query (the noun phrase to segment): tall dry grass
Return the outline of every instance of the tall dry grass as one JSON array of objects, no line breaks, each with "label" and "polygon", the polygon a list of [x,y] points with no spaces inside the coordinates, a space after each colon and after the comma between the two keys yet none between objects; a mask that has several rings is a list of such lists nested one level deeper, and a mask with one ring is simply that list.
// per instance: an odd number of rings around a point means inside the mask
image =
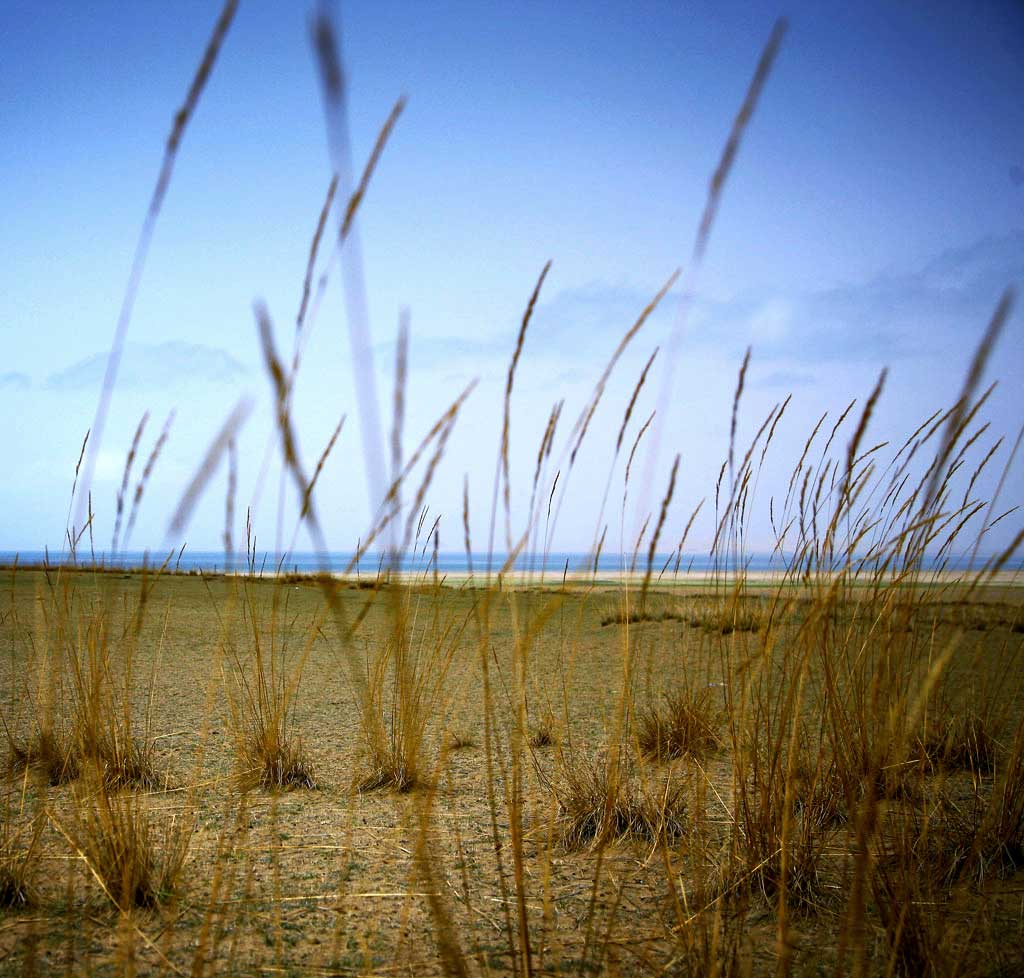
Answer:
[{"label": "tall dry grass", "polygon": [[[297,652],[289,648],[289,636],[283,622],[288,618],[291,589],[284,587],[275,590],[269,609],[269,621],[264,620],[263,609],[250,590],[251,581],[243,580],[236,588],[227,606],[222,638],[228,667],[225,687],[229,726],[234,739],[239,781],[244,788],[258,787],[271,790],[318,787],[313,767],[294,721],[294,710],[301,694],[302,674],[322,621],[310,622]],[[240,619],[237,632],[229,620],[234,615]]]}]

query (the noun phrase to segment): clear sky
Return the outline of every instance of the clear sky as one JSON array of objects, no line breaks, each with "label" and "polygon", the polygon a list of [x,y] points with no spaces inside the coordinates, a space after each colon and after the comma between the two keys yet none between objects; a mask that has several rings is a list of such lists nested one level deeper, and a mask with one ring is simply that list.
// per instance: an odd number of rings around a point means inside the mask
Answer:
[{"label": "clear sky", "polygon": [[[659,496],[674,452],[683,453],[675,522],[711,491],[727,444],[731,395],[744,348],[754,346],[740,438],[749,438],[770,406],[791,391],[795,399],[773,455],[785,479],[819,413],[867,394],[883,364],[892,371],[875,423],[878,437],[898,436],[956,397],[970,354],[1005,286],[1024,281],[1024,10],[1019,2],[839,3],[477,3],[350,2],[341,6],[356,165],[359,169],[396,97],[410,98],[365,200],[359,222],[382,403],[388,399],[398,310],[410,308],[413,336],[407,436],[414,443],[469,378],[480,378],[429,499],[445,516],[443,546],[459,548],[462,476],[468,474],[478,540],[486,528],[505,369],[523,308],[544,261],[553,262],[523,354],[513,404],[514,497],[526,496],[539,438],[553,401],[567,398],[566,422],[575,416],[621,335],[674,268],[687,265],[711,174],[774,19],[787,15],[790,28],[729,180],[706,257],[688,316],[651,495]],[[0,241],[2,455],[8,467],[0,486],[0,550],[60,545],[78,447],[92,417],[134,246],[170,127],[220,8],[216,2],[48,3],[8,0],[0,8]],[[185,139],[145,270],[94,484],[98,547],[108,540],[124,457],[140,415],[150,409],[144,453],[172,407],[178,415],[146,496],[132,546],[159,546],[176,502],[212,436],[240,394],[250,391],[258,403],[240,444],[239,510],[250,502],[272,420],[252,312],[253,299],[265,299],[288,350],[310,237],[331,173],[305,4],[244,0]],[[321,505],[331,547],[351,548],[369,519],[338,274],[316,319],[296,401],[296,419],[310,467],[342,412],[350,418],[321,482]],[[588,547],[622,409],[644,360],[681,320],[677,292],[644,330],[615,375],[569,493],[557,543],[564,550]],[[1024,318],[1017,307],[988,373],[1002,382],[989,411],[994,431],[1014,438],[1021,421]],[[224,522],[223,472],[197,512],[187,538],[194,549],[218,547]],[[257,531],[265,544],[275,535],[277,475],[258,494]],[[665,375],[659,364],[637,415],[650,413]],[[1024,481],[1016,474],[1004,494],[1008,504],[1019,502]]]}]

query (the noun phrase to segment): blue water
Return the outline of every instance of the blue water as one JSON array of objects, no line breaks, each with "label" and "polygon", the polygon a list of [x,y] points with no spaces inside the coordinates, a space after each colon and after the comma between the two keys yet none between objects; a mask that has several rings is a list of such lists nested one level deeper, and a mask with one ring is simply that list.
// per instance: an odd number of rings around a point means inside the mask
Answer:
[{"label": "blue water", "polygon": [[[94,563],[101,566],[131,569],[160,567],[166,561],[167,570],[183,572],[196,571],[211,573],[252,571],[257,574],[292,573],[310,574],[325,570],[332,573],[350,572],[371,576],[390,566],[386,557],[379,553],[365,553],[355,567],[353,551],[334,551],[322,556],[309,552],[295,552],[282,556],[260,551],[252,558],[240,553],[226,560],[224,551],[190,551],[186,548],[183,552],[164,553],[129,551],[112,555],[97,552]],[[513,570],[549,576],[576,571],[592,571],[594,562],[592,554],[561,552],[519,554],[513,565]],[[472,553],[470,565],[465,552],[439,552],[436,570],[439,574],[498,573],[506,562],[506,554],[493,554],[489,562],[486,553]],[[12,565],[16,558],[20,566],[54,565],[75,563],[88,567],[94,562],[91,553],[79,551],[75,562],[67,555],[43,551],[0,551],[0,565]],[[755,554],[745,555],[744,565],[750,572],[786,570],[786,561],[781,555]],[[631,556],[602,552],[597,563],[597,573],[617,574],[631,569]],[[418,553],[403,555],[397,569],[404,572],[434,572],[433,553]],[[708,572],[715,569],[715,561],[705,553],[684,553],[679,563],[679,572]],[[672,575],[676,565],[676,554],[655,555],[653,569],[655,576],[665,568],[665,575]],[[970,569],[969,560],[965,558],[944,560],[942,567],[953,571]],[[1017,557],[1004,566],[1007,571],[1024,571],[1024,559]],[[645,553],[637,559],[636,570],[646,571]],[[923,569],[937,569],[936,561],[925,558]],[[982,567],[986,558],[978,557],[974,568]]]},{"label": "blue water", "polygon": [[[357,566],[353,565],[354,551],[334,551],[322,556],[312,552],[296,552],[281,556],[268,552],[257,552],[254,560],[241,553],[227,558],[223,551],[190,551],[186,548],[179,558],[177,551],[171,553],[167,566],[169,570],[214,572],[253,570],[257,573],[314,573],[325,570],[336,574],[351,569],[352,573],[372,575],[391,566],[386,556],[378,552],[362,554]],[[593,568],[593,557],[582,553],[552,552],[545,555],[530,553],[520,554],[512,566],[515,571],[556,574]],[[96,553],[95,562],[101,566],[126,568],[159,567],[168,557],[167,553],[160,554],[132,551],[113,555]],[[19,565],[31,565],[71,563],[69,556],[41,551],[0,551],[0,564],[11,565],[17,555]],[[438,552],[437,571],[441,574],[466,574],[471,568],[465,552]],[[472,553],[471,558],[473,573],[500,572],[508,555],[496,552],[489,561],[487,553]],[[399,562],[399,571],[434,570],[433,552],[405,554]],[[617,573],[630,569],[630,560],[616,555],[602,553],[598,561],[598,572]],[[679,568],[701,570],[709,569],[712,565],[707,558],[684,555]],[[655,573],[671,558],[667,573],[672,571],[675,555],[658,554],[654,562]],[[79,550],[77,560],[78,565],[90,566],[93,561],[92,554]],[[752,569],[769,569],[767,557],[755,558]],[[636,561],[640,570],[646,570],[646,553]],[[770,567],[782,567],[776,560]]]}]

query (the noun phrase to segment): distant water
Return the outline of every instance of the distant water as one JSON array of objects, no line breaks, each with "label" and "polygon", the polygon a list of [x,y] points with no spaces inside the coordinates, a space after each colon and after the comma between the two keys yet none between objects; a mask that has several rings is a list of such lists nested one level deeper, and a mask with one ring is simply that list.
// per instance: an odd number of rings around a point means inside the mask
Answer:
[{"label": "distant water", "polygon": [[[351,569],[352,573],[375,575],[379,569],[390,567],[387,559],[382,553],[367,553],[353,566],[353,551],[334,551],[322,556],[312,552],[294,552],[282,556],[267,552],[257,552],[254,560],[241,553],[227,558],[223,551],[190,551],[186,548],[182,554],[130,551],[112,555],[97,552],[95,562],[100,566],[132,569],[160,567],[166,559],[168,570],[212,573],[253,571],[257,574],[294,573],[310,574],[323,570],[336,574]],[[550,575],[593,570],[594,557],[583,552],[522,553],[512,565],[515,571]],[[497,573],[506,564],[507,554],[499,554],[473,553],[468,560],[465,552],[441,552],[436,556],[438,574]],[[71,563],[69,556],[50,551],[0,551],[0,565],[11,565],[16,559],[21,566]],[[787,562],[784,556],[754,553],[744,556],[746,570],[756,572],[786,570]],[[599,574],[617,574],[631,570],[632,557],[602,552],[595,568]],[[708,572],[715,569],[715,562],[705,553],[684,553],[678,563],[679,572]],[[433,553],[429,552],[404,555],[397,568],[403,572],[434,572]],[[940,567],[954,571],[970,570],[968,557],[946,560],[940,565],[932,558],[925,558],[923,568],[931,571]],[[663,571],[670,576],[676,568],[677,554],[657,553],[652,564],[655,577]],[[1024,557],[1007,562],[1006,571],[1024,570]],[[77,565],[91,566],[92,554],[79,550]],[[647,554],[637,557],[635,570],[646,571]],[[975,563],[976,569],[984,565],[985,558],[979,557]]]}]

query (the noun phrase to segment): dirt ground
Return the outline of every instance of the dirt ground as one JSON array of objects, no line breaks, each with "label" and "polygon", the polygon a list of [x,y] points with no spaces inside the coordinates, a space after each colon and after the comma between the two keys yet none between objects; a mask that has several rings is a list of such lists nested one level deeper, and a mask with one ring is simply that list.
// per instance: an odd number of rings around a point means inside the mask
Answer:
[{"label": "dirt ground", "polygon": [[[0,915],[0,973],[435,974],[451,972],[462,955],[473,972],[513,973],[508,933],[517,934],[508,801],[518,702],[516,646],[530,650],[523,667],[528,730],[550,732],[522,749],[523,874],[533,971],[540,974],[686,974],[678,923],[693,916],[695,887],[708,853],[727,848],[734,790],[728,737],[703,759],[641,763],[648,783],[683,785],[688,823],[700,827],[700,845],[687,832],[662,842],[630,837],[603,847],[562,845],[557,794],[560,755],[598,757],[617,737],[628,647],[631,700],[638,708],[674,688],[700,688],[722,697],[733,666],[756,654],[759,633],[703,627],[719,597],[695,583],[651,596],[651,617],[622,623],[623,593],[614,585],[484,591],[468,585],[403,590],[421,668],[434,668],[430,645],[444,629],[452,659],[428,726],[421,761],[425,785],[408,793],[356,790],[367,760],[353,675],[363,675],[393,629],[389,595],[346,583],[336,594],[346,621],[366,613],[351,642],[343,642],[317,582],[163,576],[146,596],[141,631],[132,635],[144,583],[138,574],[75,575],[69,591],[37,571],[0,571],[0,685],[4,725],[13,740],[30,736],[41,689],[55,688],[44,654],[61,615],[79,646],[87,645],[89,614],[100,614],[115,664],[132,649],[132,705],[137,731],[152,739],[163,787],[142,793],[158,834],[196,814],[181,886],[157,909],[117,912],[67,835],[83,791],[74,782],[48,787],[30,773],[12,774],[3,786],[8,830],[25,833],[34,814],[42,818],[35,902]],[[307,648],[289,726],[311,763],[318,788],[277,792],[239,787],[236,736],[227,690],[250,665],[254,637],[241,610],[244,587],[266,651],[293,676]],[[963,688],[985,685],[979,669],[1000,678],[1022,656],[1024,594],[1009,584],[976,592],[968,603],[947,587],[937,589],[917,627],[935,637],[958,636],[949,670]],[[942,917],[964,973],[1013,974],[1024,961],[1024,888],[1019,873],[954,886]],[[836,968],[851,845],[847,830],[837,827],[817,911],[794,918],[786,938],[794,974],[832,974]],[[780,961],[779,920],[771,898],[754,894],[744,907],[738,953],[754,974],[774,973]],[[884,972],[887,951],[881,926],[862,934],[870,973]],[[1021,683],[1014,669],[1004,715],[1010,730],[1021,721]],[[482,656],[486,659],[495,723],[487,730]],[[489,620],[484,634],[479,617],[485,602]]]}]

